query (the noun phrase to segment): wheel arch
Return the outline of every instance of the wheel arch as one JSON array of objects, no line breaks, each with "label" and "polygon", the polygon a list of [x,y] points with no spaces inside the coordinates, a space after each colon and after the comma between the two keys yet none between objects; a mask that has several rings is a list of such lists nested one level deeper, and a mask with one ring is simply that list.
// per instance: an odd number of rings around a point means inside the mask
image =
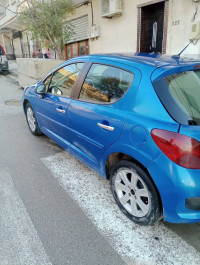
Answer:
[{"label": "wheel arch", "polygon": [[24,99],[23,103],[23,107],[24,111],[25,111],[27,103],[28,103],[30,102],[26,99]]},{"label": "wheel arch", "polygon": [[131,161],[135,163],[139,166],[143,168],[144,171],[150,175],[146,167],[133,157],[128,154],[121,152],[115,152],[113,153],[112,153],[108,156],[105,164],[105,168],[107,179],[110,179],[110,175],[112,167],[121,160],[127,160]]}]

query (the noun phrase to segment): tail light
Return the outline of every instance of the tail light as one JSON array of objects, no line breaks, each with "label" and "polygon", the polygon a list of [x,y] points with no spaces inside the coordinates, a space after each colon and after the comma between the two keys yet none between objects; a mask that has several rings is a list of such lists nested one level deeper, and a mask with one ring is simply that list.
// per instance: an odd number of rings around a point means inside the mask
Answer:
[{"label": "tail light", "polygon": [[183,135],[179,133],[172,132],[158,129],[153,129],[151,133],[153,139],[156,144],[167,157],[174,162],[180,166],[187,168],[194,169],[200,169],[200,142],[195,139],[188,136]]}]

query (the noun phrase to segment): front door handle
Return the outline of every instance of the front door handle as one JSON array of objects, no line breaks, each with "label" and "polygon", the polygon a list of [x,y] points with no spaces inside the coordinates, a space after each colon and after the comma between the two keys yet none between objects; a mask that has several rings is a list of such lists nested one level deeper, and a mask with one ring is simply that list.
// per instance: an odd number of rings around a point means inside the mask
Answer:
[{"label": "front door handle", "polygon": [[57,111],[61,113],[65,113],[65,110],[57,108],[56,109]]},{"label": "front door handle", "polygon": [[106,130],[110,131],[114,131],[114,127],[113,127],[99,123],[97,123],[98,126]]}]

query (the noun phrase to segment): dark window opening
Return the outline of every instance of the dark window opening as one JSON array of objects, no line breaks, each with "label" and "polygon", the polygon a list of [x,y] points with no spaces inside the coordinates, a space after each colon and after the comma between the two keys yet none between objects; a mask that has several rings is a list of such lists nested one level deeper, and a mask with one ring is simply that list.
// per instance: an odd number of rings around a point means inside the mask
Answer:
[{"label": "dark window opening", "polygon": [[141,8],[141,22],[140,43],[140,52],[154,52],[158,53],[158,52],[162,53],[163,36],[164,18],[164,10],[165,4],[164,2],[160,2],[160,3],[149,5]]}]

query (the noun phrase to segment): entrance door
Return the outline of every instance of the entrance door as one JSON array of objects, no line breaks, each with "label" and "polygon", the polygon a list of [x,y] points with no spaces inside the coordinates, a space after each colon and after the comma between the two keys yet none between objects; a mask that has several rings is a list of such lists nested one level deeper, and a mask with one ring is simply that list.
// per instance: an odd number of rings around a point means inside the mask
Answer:
[{"label": "entrance door", "polygon": [[164,16],[164,8],[165,4],[166,3],[163,2],[159,3],[146,6],[141,8],[141,27],[140,48],[140,52],[158,52],[162,53],[163,34]]}]

